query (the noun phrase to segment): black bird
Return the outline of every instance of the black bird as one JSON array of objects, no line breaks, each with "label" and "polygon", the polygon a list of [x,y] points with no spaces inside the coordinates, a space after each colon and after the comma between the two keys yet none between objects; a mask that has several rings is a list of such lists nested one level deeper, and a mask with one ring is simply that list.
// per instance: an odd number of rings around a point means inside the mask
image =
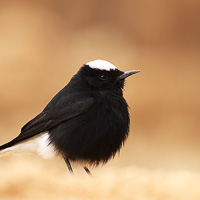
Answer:
[{"label": "black bird", "polygon": [[[70,161],[75,161],[84,164],[89,164],[95,166],[101,163],[106,163],[109,159],[113,158],[123,145],[128,136],[130,123],[127,103],[123,97],[124,79],[131,75],[139,72],[139,70],[134,70],[126,72],[120,71],[112,64],[103,60],[94,60],[82,66],[76,75],[73,76],[71,80],[48,104],[41,113],[34,118],[22,127],[21,132],[16,138],[0,147],[0,157],[14,153],[20,153],[25,151],[36,152],[44,158],[50,158],[59,154],[64,158],[70,172],[73,173],[70,163]],[[84,167],[87,173],[91,173],[88,168]]]}]

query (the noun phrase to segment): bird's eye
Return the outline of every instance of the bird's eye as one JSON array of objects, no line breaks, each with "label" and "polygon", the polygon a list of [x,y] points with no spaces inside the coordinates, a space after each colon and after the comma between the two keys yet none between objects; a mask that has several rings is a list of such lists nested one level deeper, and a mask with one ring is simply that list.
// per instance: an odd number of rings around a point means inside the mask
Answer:
[{"label": "bird's eye", "polygon": [[107,75],[103,74],[102,73],[99,77],[99,79],[104,80],[108,79],[107,78]]}]

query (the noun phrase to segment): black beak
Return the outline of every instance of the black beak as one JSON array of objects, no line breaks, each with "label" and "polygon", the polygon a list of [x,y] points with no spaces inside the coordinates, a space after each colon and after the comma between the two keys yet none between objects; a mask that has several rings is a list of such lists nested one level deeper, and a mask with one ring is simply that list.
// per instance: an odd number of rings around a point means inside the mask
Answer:
[{"label": "black beak", "polygon": [[140,70],[132,70],[130,71],[124,72],[123,74],[118,77],[118,80],[124,79],[132,75],[140,72]]}]

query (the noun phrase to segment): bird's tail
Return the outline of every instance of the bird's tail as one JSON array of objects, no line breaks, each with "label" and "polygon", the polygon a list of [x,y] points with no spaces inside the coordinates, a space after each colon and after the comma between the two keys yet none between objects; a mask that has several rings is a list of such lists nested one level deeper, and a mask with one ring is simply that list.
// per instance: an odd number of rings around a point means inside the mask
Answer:
[{"label": "bird's tail", "polygon": [[11,154],[12,150],[11,143],[9,142],[0,146],[0,158],[2,158],[10,154]]},{"label": "bird's tail", "polygon": [[0,147],[0,158],[10,155],[19,155],[24,154],[29,155],[34,153],[38,153],[40,155],[45,158],[50,158],[55,156],[56,155],[56,151],[54,147],[49,141],[49,136],[48,132],[44,132],[46,133],[42,133],[36,136],[20,142],[18,143],[13,143],[14,140],[11,141],[1,146]]},{"label": "bird's tail", "polygon": [[6,148],[6,149],[0,151],[0,158],[2,158],[11,154],[12,154],[12,150],[11,152],[10,148]]},{"label": "bird's tail", "polygon": [[25,150],[26,150],[26,146],[28,145],[25,145],[29,142],[23,141],[21,142],[16,144],[14,143],[13,145],[13,141],[11,141],[7,143],[0,146],[0,158],[1,158],[11,155],[18,155],[22,154],[22,151]]},{"label": "bird's tail", "polygon": [[20,145],[18,144],[12,146],[8,143],[5,144],[1,146],[0,147],[0,158],[4,158],[3,157],[15,154],[18,154],[20,149]]}]

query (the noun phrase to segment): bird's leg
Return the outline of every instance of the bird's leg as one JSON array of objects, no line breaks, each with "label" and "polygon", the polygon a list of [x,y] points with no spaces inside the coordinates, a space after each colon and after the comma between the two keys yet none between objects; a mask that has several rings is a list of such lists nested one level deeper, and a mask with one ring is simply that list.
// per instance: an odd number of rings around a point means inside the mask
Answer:
[{"label": "bird's leg", "polygon": [[88,175],[92,176],[91,172],[90,171],[87,167],[84,167],[84,169],[87,173]]},{"label": "bird's leg", "polygon": [[70,163],[68,158],[66,158],[64,159],[66,163],[70,173],[73,174],[73,171]]}]

